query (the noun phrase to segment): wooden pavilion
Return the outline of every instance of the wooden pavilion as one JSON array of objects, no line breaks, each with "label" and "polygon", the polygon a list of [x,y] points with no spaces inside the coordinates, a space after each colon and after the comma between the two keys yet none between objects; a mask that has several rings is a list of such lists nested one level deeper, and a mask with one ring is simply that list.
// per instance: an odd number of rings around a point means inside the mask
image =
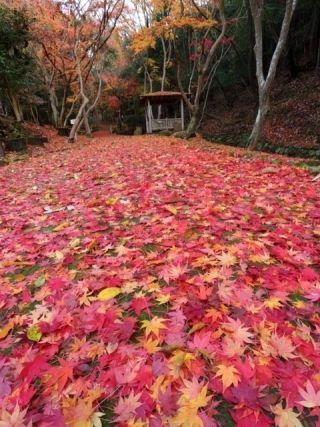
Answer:
[{"label": "wooden pavilion", "polygon": [[141,96],[141,100],[145,107],[146,130],[148,134],[158,131],[165,130],[180,131],[185,129],[184,101],[180,92],[158,91]]}]

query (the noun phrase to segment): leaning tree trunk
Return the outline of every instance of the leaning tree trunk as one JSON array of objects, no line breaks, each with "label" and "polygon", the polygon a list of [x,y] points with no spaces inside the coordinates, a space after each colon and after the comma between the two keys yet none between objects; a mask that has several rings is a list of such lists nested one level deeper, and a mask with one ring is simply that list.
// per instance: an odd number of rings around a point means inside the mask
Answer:
[{"label": "leaning tree trunk", "polygon": [[71,130],[69,136],[69,143],[74,143],[76,139],[77,133],[80,127],[83,117],[84,111],[86,107],[89,102],[89,100],[85,94],[81,92],[82,98],[82,103],[75,119]]},{"label": "leaning tree trunk", "polygon": [[[83,114],[83,121],[85,125],[86,132],[86,136],[91,138],[92,136],[92,132],[89,121],[89,116],[96,106],[100,98],[102,89],[102,71],[99,76],[99,82],[96,97],[93,102],[89,107],[84,109]],[[82,121],[80,125],[81,127],[82,123]]]},{"label": "leaning tree trunk", "polygon": [[92,133],[91,128],[89,122],[88,115],[86,110],[84,110],[83,117],[83,121],[85,126],[86,136],[90,138],[92,137]]},{"label": "leaning tree trunk", "polygon": [[65,118],[63,123],[63,127],[66,127],[68,125],[70,117],[72,116],[75,106],[77,102],[80,97],[80,93],[74,100]]},{"label": "leaning tree trunk", "polygon": [[50,103],[52,114],[52,118],[54,127],[57,128],[58,126],[59,118],[57,106],[57,99],[55,91],[55,88],[52,86],[50,86],[49,91],[49,95]]},{"label": "leaning tree trunk", "polygon": [[190,138],[195,135],[196,131],[197,131],[199,119],[197,118],[199,117],[200,105],[196,106],[195,104],[190,112],[192,114],[189,122],[187,128],[184,133],[185,138],[189,139]]},{"label": "leaning tree trunk", "polygon": [[254,48],[256,60],[256,72],[259,94],[259,106],[255,122],[249,140],[249,149],[256,150],[263,130],[265,119],[270,107],[270,95],[272,87],[276,74],[278,64],[287,40],[294,11],[298,0],[286,0],[285,14],[282,23],[281,31],[279,37],[275,50],[272,57],[267,76],[265,77],[263,66],[263,30],[262,25],[263,1],[259,3],[255,0],[249,0],[255,31],[255,48]]},{"label": "leaning tree trunk", "polygon": [[82,102],[77,114],[77,115],[72,126],[72,128],[69,135],[69,143],[74,143],[76,139],[77,133],[82,123],[83,117],[85,113],[86,107],[89,102],[89,100],[85,93],[80,61],[77,54],[77,48],[79,41],[78,39],[74,50],[77,64],[77,69],[79,81],[80,89],[80,93],[82,100]]},{"label": "leaning tree trunk", "polygon": [[44,73],[44,77],[49,97],[50,104],[52,115],[52,121],[55,128],[57,128],[59,119],[57,118],[59,117],[58,112],[58,102],[55,89],[54,82],[55,75],[55,71],[51,72],[50,78],[47,74],[45,70]]},{"label": "leaning tree trunk", "polygon": [[177,78],[178,84],[182,97],[188,108],[191,117],[190,121],[186,130],[181,133],[182,136],[189,138],[194,135],[198,127],[199,121],[200,102],[201,96],[203,92],[205,84],[205,77],[207,72],[209,68],[212,64],[214,56],[216,53],[218,48],[221,44],[224,38],[226,30],[226,21],[224,8],[225,6],[224,0],[219,0],[219,11],[222,28],[218,37],[215,41],[211,47],[203,64],[199,66],[196,91],[193,104],[189,99],[186,93],[183,88],[181,76],[181,65],[178,61]]},{"label": "leaning tree trunk", "polygon": [[9,99],[17,122],[19,122],[23,121],[23,115],[20,104],[19,100],[16,94],[10,91],[11,92],[8,92]]}]

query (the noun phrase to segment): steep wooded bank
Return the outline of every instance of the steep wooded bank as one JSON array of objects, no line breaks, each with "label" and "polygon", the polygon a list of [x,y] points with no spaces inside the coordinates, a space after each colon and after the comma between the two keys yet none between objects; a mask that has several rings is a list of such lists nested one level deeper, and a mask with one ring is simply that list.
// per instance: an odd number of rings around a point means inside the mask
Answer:
[{"label": "steep wooded bank", "polygon": [[[267,151],[281,154],[294,155],[298,157],[316,157],[320,159],[320,80],[317,72],[301,72],[297,78],[293,79],[288,74],[279,77],[271,94],[271,108],[266,120],[259,147]],[[213,100],[209,101],[205,115],[199,131],[204,136],[210,140],[224,144],[245,147],[254,122],[255,101],[250,93],[244,88],[238,87],[236,91],[231,89],[216,94]]]}]

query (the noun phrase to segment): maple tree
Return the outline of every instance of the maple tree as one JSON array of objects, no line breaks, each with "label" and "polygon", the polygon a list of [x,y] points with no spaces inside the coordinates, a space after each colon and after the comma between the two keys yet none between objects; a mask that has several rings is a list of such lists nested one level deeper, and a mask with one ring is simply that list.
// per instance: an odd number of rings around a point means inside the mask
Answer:
[{"label": "maple tree", "polygon": [[[219,148],[210,149],[199,139],[194,145],[167,137],[94,137],[88,144],[83,140],[62,153],[63,137],[44,150],[41,161],[35,156],[22,163],[8,165],[0,176],[1,242],[0,281],[0,426],[97,426],[115,424],[121,426],[259,426],[300,427],[319,423],[320,366],[319,351],[320,324],[319,225],[320,206],[319,181],[312,182],[306,170],[292,166],[289,160]],[[278,168],[270,170],[275,161]]]},{"label": "maple tree", "polygon": [[72,90],[77,78],[75,63],[72,54],[75,35],[71,17],[66,12],[63,7],[63,3],[55,3],[50,0],[39,1],[35,0],[29,5],[33,9],[28,12],[35,17],[32,27],[35,49],[43,78],[43,82],[48,94],[52,116],[52,122],[55,127],[61,127],[67,124],[68,116],[66,109],[67,109],[68,98],[72,95]]},{"label": "maple tree", "polygon": [[[73,55],[75,60],[79,89],[80,105],[70,132],[69,138],[69,142],[74,142],[77,133],[83,122],[85,126],[87,134],[91,135],[91,132],[88,120],[89,114],[95,107],[101,93],[102,77],[101,79],[102,69],[97,64],[101,58],[101,52],[107,48],[107,43],[111,36],[124,9],[124,0],[108,0],[98,1],[92,0],[84,4],[78,0],[72,2],[68,2],[68,11],[72,17],[74,23],[75,33],[75,42],[73,48]],[[91,102],[86,92],[85,85],[87,78],[95,66],[99,78],[99,82],[96,96]]]},{"label": "maple tree", "polygon": [[[47,91],[51,109],[54,127],[62,127],[67,125],[72,117],[74,121],[70,134],[70,142],[74,141],[80,127],[84,124],[87,134],[91,135],[91,129],[89,123],[89,116],[96,107],[102,92],[103,79],[110,49],[109,41],[121,16],[124,9],[124,0],[110,0],[82,2],[78,0],[55,2],[51,0],[34,0],[26,5],[26,9],[29,15],[33,17],[32,29],[34,49],[43,80],[43,84]],[[25,6],[22,1],[16,0],[11,7]]]},{"label": "maple tree", "polygon": [[[213,61],[218,49],[225,39],[227,23],[225,15],[225,7],[224,0],[210,3],[198,3],[194,0],[185,2],[175,1],[157,1],[148,3],[149,8],[146,7],[146,2],[142,2],[147,13],[146,20],[149,26],[143,27],[133,37],[133,48],[136,53],[140,53],[147,49],[155,47],[156,41],[160,39],[163,55],[161,90],[164,90],[165,86],[167,69],[172,61],[176,63],[178,87],[190,112],[190,120],[184,136],[189,137],[195,133],[199,124],[201,98],[213,75]],[[189,46],[189,59],[192,64],[192,70],[189,77],[188,90],[184,86],[185,76],[182,80],[183,55],[179,52],[183,51],[181,44],[191,30]],[[150,74],[145,65],[145,73],[149,76],[151,93],[153,88]],[[220,22],[216,17],[216,11],[219,11]],[[189,96],[189,91],[194,92],[191,100]]]}]

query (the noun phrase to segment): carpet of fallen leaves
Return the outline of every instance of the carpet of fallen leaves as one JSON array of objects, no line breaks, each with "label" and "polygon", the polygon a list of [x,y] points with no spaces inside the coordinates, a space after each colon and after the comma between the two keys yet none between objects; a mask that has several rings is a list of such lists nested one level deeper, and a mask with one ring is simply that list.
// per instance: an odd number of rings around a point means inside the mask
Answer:
[{"label": "carpet of fallen leaves", "polygon": [[0,248],[0,426],[5,427],[39,426],[44,427],[137,426],[185,426],[296,427],[320,425],[320,244],[320,183],[313,183],[307,171],[291,166],[288,160],[213,147],[210,151],[171,138],[111,136],[69,146],[65,141],[66,151],[46,149],[39,155],[0,169]]}]

